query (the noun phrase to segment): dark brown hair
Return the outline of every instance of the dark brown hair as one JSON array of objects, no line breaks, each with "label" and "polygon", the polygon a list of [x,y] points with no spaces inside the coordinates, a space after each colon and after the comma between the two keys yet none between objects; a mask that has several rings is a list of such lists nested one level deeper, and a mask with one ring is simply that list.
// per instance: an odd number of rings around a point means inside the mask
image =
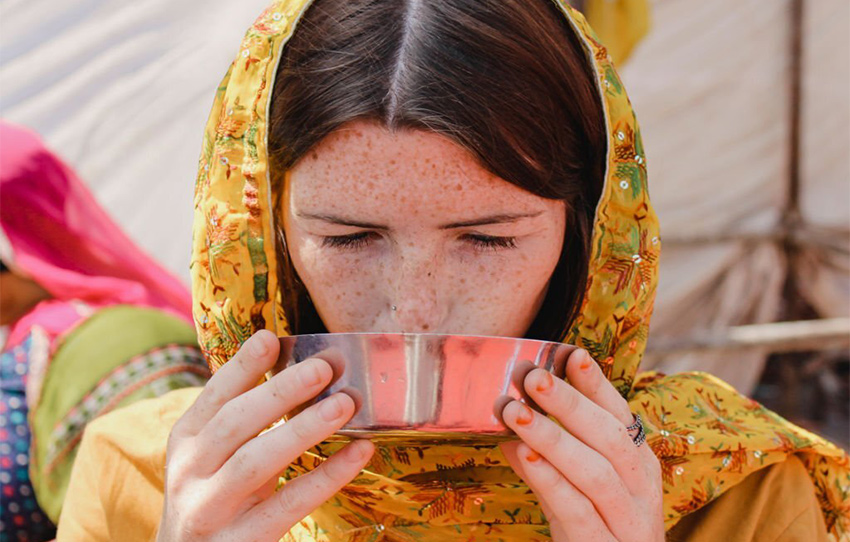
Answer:
[{"label": "dark brown hair", "polygon": [[[536,195],[567,202],[566,236],[560,260],[551,279],[547,296],[526,337],[562,341],[580,307],[587,279],[593,219],[603,184],[606,151],[605,120],[594,78],[578,37],[552,0],[315,0],[305,13],[281,58],[272,98],[269,138],[273,192],[278,202],[284,173],[325,136],[345,123],[357,119],[376,120],[391,130],[407,129],[428,130],[444,135],[471,152],[490,172]],[[279,231],[280,286],[298,294],[282,296],[292,333],[313,333],[326,331],[290,261],[283,236]]]}]

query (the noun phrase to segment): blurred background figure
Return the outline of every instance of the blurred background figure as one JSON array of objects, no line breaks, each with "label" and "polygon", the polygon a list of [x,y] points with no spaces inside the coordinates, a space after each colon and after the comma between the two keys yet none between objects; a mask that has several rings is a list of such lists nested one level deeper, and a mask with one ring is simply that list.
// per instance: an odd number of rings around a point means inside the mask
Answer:
[{"label": "blurred background figure", "polygon": [[52,539],[78,444],[86,423],[103,413],[144,398],[157,396],[178,387],[204,384],[208,369],[198,350],[190,315],[190,295],[181,282],[140,251],[112,222],[74,173],[49,151],[32,132],[0,122],[0,324],[3,330],[0,362],[0,541],[39,541]]},{"label": "blurred background figure", "polygon": [[[850,306],[850,6],[846,0],[583,0],[573,0],[586,14],[617,62],[641,122],[655,207],[660,217],[664,244],[659,290],[645,367],[672,372],[700,369],[712,372],[791,419],[849,447],[848,353]],[[96,0],[57,4],[4,0],[0,42],[0,78],[3,82],[3,115],[36,128],[81,171],[103,203],[137,242],[187,283],[190,239],[193,181],[197,175],[197,148],[213,94],[246,29],[268,0],[152,0],[142,3]],[[803,322],[789,328],[777,322]]]}]

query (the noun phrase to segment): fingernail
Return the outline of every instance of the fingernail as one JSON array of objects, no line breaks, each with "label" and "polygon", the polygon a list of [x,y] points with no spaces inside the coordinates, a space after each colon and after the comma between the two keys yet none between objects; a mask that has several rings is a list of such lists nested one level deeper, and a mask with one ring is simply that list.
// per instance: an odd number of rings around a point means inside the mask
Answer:
[{"label": "fingernail", "polygon": [[269,350],[264,341],[260,338],[256,336],[252,336],[249,347],[252,354],[257,357],[263,357],[267,354]]},{"label": "fingernail", "polygon": [[548,393],[552,388],[554,384],[554,379],[549,371],[545,372],[543,377],[539,377],[541,378],[536,387],[536,390],[541,393]]},{"label": "fingernail", "polygon": [[591,357],[587,351],[582,350],[580,355],[582,359],[578,366],[581,371],[586,371],[591,368],[592,361]]},{"label": "fingernail", "polygon": [[319,408],[319,413],[322,419],[329,422],[336,420],[342,415],[343,410],[339,396],[331,396],[320,403]]},{"label": "fingernail", "polygon": [[310,363],[304,364],[307,366],[302,366],[302,383],[307,387],[314,387],[322,382],[322,375],[317,363],[318,362],[312,361]]},{"label": "fingernail", "polygon": [[525,426],[529,425],[534,419],[534,414],[532,410],[527,406],[519,402],[520,407],[516,417],[516,422],[518,425]]},{"label": "fingernail", "polygon": [[344,451],[346,455],[346,459],[357,462],[363,459],[367,456],[367,446],[359,441],[354,441],[347,446]]},{"label": "fingernail", "polygon": [[541,457],[542,456],[533,450],[531,450],[526,456],[526,460],[529,462],[533,463],[538,461]]}]

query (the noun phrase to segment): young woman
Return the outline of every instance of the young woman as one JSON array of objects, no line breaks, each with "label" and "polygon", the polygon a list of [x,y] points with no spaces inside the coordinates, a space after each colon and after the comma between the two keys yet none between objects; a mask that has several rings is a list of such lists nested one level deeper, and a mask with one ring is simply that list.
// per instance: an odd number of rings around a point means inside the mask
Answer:
[{"label": "young woman", "polygon": [[[193,271],[195,320],[207,359],[218,371],[204,389],[184,390],[104,418],[88,429],[70,490],[81,497],[67,504],[58,539],[323,541],[500,540],[613,540],[716,539],[815,540],[847,536],[847,458],[838,448],[784,421],[708,375],[635,375],[647,338],[660,244],[656,218],[648,200],[645,157],[633,111],[608,56],[578,13],[553,0],[287,0],[274,3],[248,31],[236,60],[220,86],[206,133],[197,181]],[[333,376],[326,360],[312,359],[255,386],[277,357],[277,335],[325,331],[429,332],[511,336],[564,341],[581,346],[568,360],[567,384],[538,369],[523,384],[549,418],[513,401],[502,416],[520,440],[499,446],[387,445],[324,442],[354,413],[354,402],[343,393],[328,397],[266,433],[260,431],[317,394]],[[642,444],[639,413],[650,444]]]}]

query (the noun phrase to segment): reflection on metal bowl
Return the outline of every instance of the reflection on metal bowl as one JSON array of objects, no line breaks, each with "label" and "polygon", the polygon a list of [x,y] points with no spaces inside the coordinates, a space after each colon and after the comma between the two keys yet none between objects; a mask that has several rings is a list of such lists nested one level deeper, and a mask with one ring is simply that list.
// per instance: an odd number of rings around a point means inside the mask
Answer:
[{"label": "reflection on metal bowl", "polygon": [[277,373],[289,366],[312,357],[320,357],[332,365],[335,373],[331,384],[318,396],[318,400],[340,391],[352,396],[357,407],[355,415],[338,433],[342,438],[358,437],[381,441],[456,441],[475,442],[510,439],[515,436],[501,421],[501,410],[510,400],[517,399],[537,408],[521,387],[525,376],[536,367],[543,368],[562,378],[565,373],[566,360],[575,347],[559,343],[513,338],[433,334],[338,333],[282,337],[280,357],[271,373]]}]

